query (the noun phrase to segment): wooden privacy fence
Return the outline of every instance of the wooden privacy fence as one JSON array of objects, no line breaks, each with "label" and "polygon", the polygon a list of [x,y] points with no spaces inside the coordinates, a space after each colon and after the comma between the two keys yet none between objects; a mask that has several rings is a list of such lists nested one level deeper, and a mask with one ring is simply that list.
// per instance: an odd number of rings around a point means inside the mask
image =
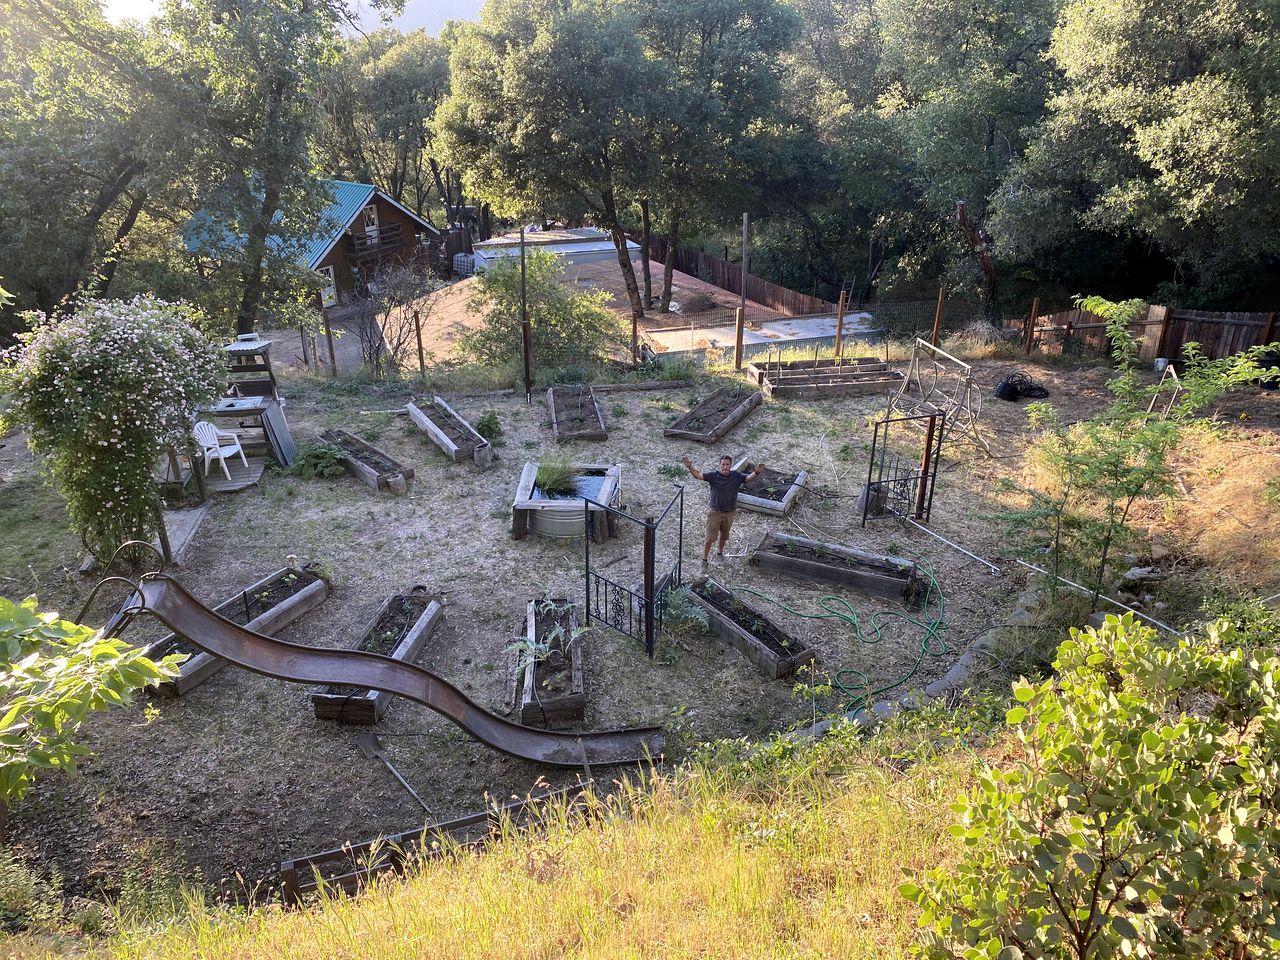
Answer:
[{"label": "wooden privacy fence", "polygon": [[[835,312],[837,304],[795,291],[749,273],[746,276],[746,299],[789,316],[828,315]],[[713,254],[676,247],[671,253],[674,269],[712,284],[724,290],[742,295],[742,265],[733,263]],[[668,245],[664,237],[650,237],[650,259],[667,264]],[[641,237],[631,236],[638,243]]]},{"label": "wooden privacy fence", "polygon": [[[1139,342],[1139,360],[1150,361],[1162,357],[1175,359],[1181,356],[1184,344],[1197,342],[1205,356],[1212,359],[1228,357],[1254,346],[1275,342],[1280,333],[1276,312],[1219,312],[1191,310],[1149,304],[1141,315],[1128,326]],[[1032,329],[1028,331],[1029,316],[1006,322],[1006,328],[1022,329],[1028,353],[1034,347],[1045,353],[1061,353],[1065,350],[1084,348],[1105,352],[1109,347],[1105,319],[1082,309],[1073,309],[1035,317]]]}]

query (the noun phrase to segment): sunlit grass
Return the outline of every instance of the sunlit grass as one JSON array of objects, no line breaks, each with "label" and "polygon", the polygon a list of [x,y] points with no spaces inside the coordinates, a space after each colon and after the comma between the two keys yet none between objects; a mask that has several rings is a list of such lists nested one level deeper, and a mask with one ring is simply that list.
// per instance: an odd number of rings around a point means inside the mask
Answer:
[{"label": "sunlit grass", "polygon": [[895,893],[905,869],[923,869],[951,861],[954,847],[947,804],[969,780],[973,755],[955,751],[909,765],[845,730],[816,746],[776,743],[744,761],[719,758],[638,786],[626,786],[608,801],[593,800],[586,813],[559,810],[538,834],[511,834],[485,851],[426,862],[407,879],[382,881],[356,898],[325,896],[305,910],[232,910],[192,897],[185,919],[163,927],[124,933],[92,953],[119,958],[370,957],[526,958],[557,957],[905,957],[915,924],[915,909]]}]

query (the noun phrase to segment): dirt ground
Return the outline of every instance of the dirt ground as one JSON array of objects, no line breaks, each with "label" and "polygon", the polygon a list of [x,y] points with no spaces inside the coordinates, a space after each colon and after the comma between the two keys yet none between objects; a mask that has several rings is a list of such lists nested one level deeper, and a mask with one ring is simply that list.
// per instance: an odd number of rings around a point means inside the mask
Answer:
[{"label": "dirt ground", "polygon": [[[450,463],[398,409],[410,395],[409,389],[293,376],[282,384],[293,434],[301,441],[331,427],[346,427],[417,470],[407,496],[376,493],[352,478],[306,481],[269,472],[259,489],[218,497],[176,576],[211,605],[287,562],[317,561],[333,580],[335,594],[279,636],[318,647],[350,645],[388,595],[421,585],[445,602],[446,619],[420,661],[493,711],[510,716],[512,651],[529,600],[543,593],[582,599],[583,542],[511,539],[509,510],[524,461],[567,454],[579,463],[621,464],[625,508],[639,517],[661,511],[675,492],[672,469],[684,453],[708,469],[722,451],[759,460],[784,471],[808,470],[810,488],[786,521],[740,511],[725,561],[711,563],[710,574],[732,587],[748,587],[811,613],[826,590],[749,567],[744,555],[770,528],[916,558],[934,572],[945,595],[945,654],[920,657],[921,628],[890,617],[879,643],[863,642],[844,624],[798,617],[750,596],[747,600],[817,649],[821,679],[846,669],[862,670],[876,688],[904,680],[918,687],[941,675],[980,633],[1004,621],[1025,579],[1012,567],[999,576],[921,532],[886,520],[862,527],[853,501],[867,469],[868,419],[884,406],[883,396],[767,402],[713,448],[663,438],[661,428],[716,386],[602,395],[609,440],[556,445],[542,393],[527,407],[522,397],[454,398],[464,417],[495,410],[505,431],[498,461],[488,473]],[[355,744],[361,730],[313,718],[307,689],[229,668],[178,700],[143,700],[95,718],[85,741],[94,754],[77,777],[46,777],[10,818],[19,851],[65,877],[69,892],[117,892],[125,875],[174,865],[232,896],[274,881],[278,860],[478,810],[486,797],[522,795],[539,783],[570,783],[578,773],[549,771],[484,748],[415,703],[395,702],[378,728],[389,757],[431,808],[424,813],[378,761],[366,759]],[[794,695],[791,682],[765,680],[741,654],[710,635],[689,631],[664,639],[652,661],[638,643],[605,627],[586,634],[587,730],[664,723],[673,755],[687,742],[722,737],[758,738],[834,705]],[[947,446],[930,527],[985,558],[1003,554],[997,483],[1020,474],[1026,406],[987,399],[982,419],[994,457],[963,443]],[[43,604],[74,612],[91,585],[73,575],[75,543],[42,533],[42,544],[4,553],[3,588],[9,594],[39,589]],[[1034,367],[1067,420],[1090,415],[1108,403],[1104,368]],[[624,522],[619,539],[592,549],[594,564],[624,583],[638,575],[640,536]],[[685,490],[683,563],[686,580],[695,575],[707,489],[690,480]],[[30,458],[14,436],[0,453],[0,477],[36,495]],[[1254,393],[1250,427],[1272,438],[1280,432],[1280,402]],[[984,396],[1003,375],[1028,364],[994,359],[975,364]],[[843,593],[866,626],[875,611],[902,609],[864,595]],[[657,559],[662,569],[676,560],[678,523],[662,526]],[[104,619],[111,603],[103,602],[89,619]],[[13,558],[27,551],[33,559],[27,570]]]}]

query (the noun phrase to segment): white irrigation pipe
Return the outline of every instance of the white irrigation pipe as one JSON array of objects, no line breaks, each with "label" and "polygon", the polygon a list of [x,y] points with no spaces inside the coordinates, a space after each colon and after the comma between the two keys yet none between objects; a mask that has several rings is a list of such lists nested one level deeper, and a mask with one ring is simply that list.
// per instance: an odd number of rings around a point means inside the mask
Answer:
[{"label": "white irrigation pipe", "polygon": [[924,526],[913,519],[895,511],[890,511],[895,516],[911,524],[920,530],[985,566],[990,569],[993,574],[1000,574],[1000,570],[997,566],[973,553],[961,546]]},{"label": "white irrigation pipe", "polygon": [[[1132,613],[1139,618],[1150,623],[1174,636],[1181,637],[1185,634],[1141,612],[1133,607],[1099,593],[1097,597]],[[1090,596],[1094,596],[1094,591],[1086,587],[1019,559],[1017,563],[1032,570],[1053,578]]]}]

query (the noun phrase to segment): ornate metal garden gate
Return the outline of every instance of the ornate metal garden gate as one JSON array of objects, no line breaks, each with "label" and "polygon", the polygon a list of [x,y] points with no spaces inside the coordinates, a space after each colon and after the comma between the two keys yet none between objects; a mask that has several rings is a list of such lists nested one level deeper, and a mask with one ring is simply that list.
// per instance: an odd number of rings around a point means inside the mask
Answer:
[{"label": "ornate metal garden gate", "polygon": [[[586,498],[584,548],[586,625],[595,619],[634,639],[643,641],[648,655],[653,658],[656,638],[661,629],[665,595],[682,584],[683,526],[683,484],[677,484],[676,492],[659,515],[638,518],[618,508]],[[628,586],[591,567],[591,519],[592,508],[607,511],[609,515],[634,524],[642,533],[641,575],[639,581]],[[676,524],[674,557],[660,562],[658,555],[658,530],[670,517]]]},{"label": "ornate metal garden gate", "polygon": [[[886,416],[875,424],[866,483],[860,498],[863,527],[869,518],[888,516],[907,517],[923,522],[929,519],[946,427],[945,414],[938,412],[913,416]],[[890,445],[890,430],[895,425],[924,428],[924,439],[918,453],[908,454],[895,451]]]}]

